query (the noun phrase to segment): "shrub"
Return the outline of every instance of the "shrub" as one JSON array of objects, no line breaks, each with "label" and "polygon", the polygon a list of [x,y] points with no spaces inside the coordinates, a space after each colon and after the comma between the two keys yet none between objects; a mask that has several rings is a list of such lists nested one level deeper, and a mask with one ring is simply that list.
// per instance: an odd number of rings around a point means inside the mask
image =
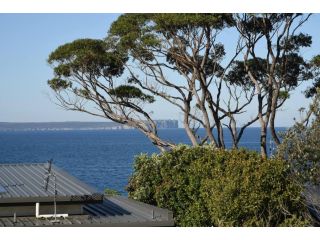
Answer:
[{"label": "shrub", "polygon": [[277,150],[277,156],[286,160],[290,164],[292,169],[298,177],[298,179],[302,184],[315,185],[320,185],[320,120],[320,116],[316,116],[316,118],[311,121],[310,125],[306,126],[306,125],[300,123],[296,123],[293,127],[289,128],[283,135],[283,141],[280,145]]},{"label": "shrub", "polygon": [[289,174],[288,168],[283,161],[274,159],[266,160],[261,159],[257,154],[244,152],[234,152],[237,154],[230,154],[229,159],[220,164],[217,164],[213,170],[213,174],[214,178],[206,180],[202,187],[204,196],[206,200],[212,222],[215,226],[278,226],[285,223],[288,218],[296,218],[299,213],[303,208],[301,196],[301,188],[293,182]]},{"label": "shrub", "polygon": [[299,185],[292,181],[289,169],[285,162],[277,159],[264,160],[255,152],[244,150],[230,150],[214,149],[210,146],[190,147],[181,145],[171,151],[156,155],[148,156],[144,154],[136,157],[133,175],[129,182],[127,189],[131,198],[172,210],[177,226],[278,226],[295,225],[299,226],[309,224],[304,215],[306,209],[302,203],[301,190]]},{"label": "shrub", "polygon": [[116,196],[120,195],[120,192],[116,190],[112,189],[106,188],[104,191],[105,196]]},{"label": "shrub", "polygon": [[301,121],[295,123],[295,125],[282,134],[283,139],[282,143],[278,146],[277,153],[277,157],[280,158],[285,159],[296,177],[296,180],[300,182],[305,188],[303,192],[307,204],[311,210],[311,214],[315,220],[315,224],[320,225],[320,200],[319,196],[320,176],[320,120],[320,89],[318,89],[308,109],[301,109]]},{"label": "shrub", "polygon": [[137,157],[134,168],[135,172],[129,183],[128,188],[129,196],[140,201],[171,209],[174,213],[178,225],[187,226],[205,226],[210,225],[207,214],[207,210],[200,196],[200,189],[202,177],[208,175],[208,171],[214,163],[214,157],[213,152],[204,147],[190,149],[185,146],[178,146],[175,150],[158,155],[155,154],[150,157],[144,154]]}]

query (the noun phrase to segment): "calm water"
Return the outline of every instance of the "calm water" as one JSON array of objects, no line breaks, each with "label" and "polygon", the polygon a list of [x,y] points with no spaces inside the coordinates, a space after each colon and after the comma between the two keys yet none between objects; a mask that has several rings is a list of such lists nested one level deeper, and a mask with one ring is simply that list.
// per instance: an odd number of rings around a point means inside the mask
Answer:
[{"label": "calm water", "polygon": [[[62,168],[83,181],[101,190],[107,188],[115,189],[126,195],[125,187],[132,172],[134,156],[142,152],[148,153],[159,152],[140,132],[135,130],[107,131],[98,130],[96,131],[42,131],[0,132],[0,163],[42,162],[45,162],[52,157],[55,165]],[[259,150],[259,128],[249,128],[242,138],[241,145],[255,150]],[[159,132],[163,137],[174,142],[185,143],[189,142],[183,129],[164,129]],[[230,137],[226,135],[226,144],[231,145]]]}]

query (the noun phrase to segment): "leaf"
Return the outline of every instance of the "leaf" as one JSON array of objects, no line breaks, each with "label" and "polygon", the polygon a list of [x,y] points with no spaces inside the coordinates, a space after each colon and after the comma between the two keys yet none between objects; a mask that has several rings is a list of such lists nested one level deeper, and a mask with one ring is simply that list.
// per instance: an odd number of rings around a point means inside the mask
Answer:
[{"label": "leaf", "polygon": [[134,98],[135,99],[139,99],[146,102],[153,103],[155,100],[153,96],[145,94],[138,88],[133,86],[127,85],[122,85],[118,87],[110,90],[109,93],[111,95],[121,98],[130,99]]}]

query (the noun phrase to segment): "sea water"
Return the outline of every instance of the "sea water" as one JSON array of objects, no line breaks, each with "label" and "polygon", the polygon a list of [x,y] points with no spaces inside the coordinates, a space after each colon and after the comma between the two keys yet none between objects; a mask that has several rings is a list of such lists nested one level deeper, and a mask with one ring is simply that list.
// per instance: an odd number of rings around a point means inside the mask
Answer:
[{"label": "sea water", "polygon": [[[93,186],[102,192],[105,188],[114,189],[125,195],[126,193],[125,188],[133,171],[134,157],[141,153],[146,153],[150,154],[158,151],[144,135],[136,130],[79,130],[77,131],[22,131],[0,132],[0,163],[32,163],[45,162],[50,159],[53,159],[53,163],[88,184]],[[260,147],[259,143],[260,133],[259,135],[260,128],[248,128],[244,134],[240,145],[250,149],[259,151]],[[176,143],[190,144],[184,129],[160,129],[159,132],[163,138]],[[232,144],[230,135],[226,134],[226,144],[229,148]],[[278,129],[278,131],[283,131],[286,129]],[[203,134],[205,130],[200,130]]]}]

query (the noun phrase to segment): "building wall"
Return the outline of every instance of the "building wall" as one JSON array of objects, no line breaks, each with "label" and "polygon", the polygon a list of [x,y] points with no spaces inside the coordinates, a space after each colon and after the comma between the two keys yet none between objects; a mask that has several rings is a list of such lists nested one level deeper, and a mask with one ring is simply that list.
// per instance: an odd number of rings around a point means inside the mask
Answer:
[{"label": "building wall", "polygon": [[[36,208],[35,204],[31,204],[27,203],[29,204],[9,205],[0,205],[0,217],[7,217],[14,216],[15,212],[17,217],[20,216],[35,216]],[[78,203],[69,204],[67,203],[57,203],[57,214],[62,214],[77,215],[82,214],[82,204]],[[39,208],[40,215],[45,214],[53,214],[54,212],[54,208],[53,203],[49,204],[48,203],[44,204],[40,204],[40,210]]]}]

